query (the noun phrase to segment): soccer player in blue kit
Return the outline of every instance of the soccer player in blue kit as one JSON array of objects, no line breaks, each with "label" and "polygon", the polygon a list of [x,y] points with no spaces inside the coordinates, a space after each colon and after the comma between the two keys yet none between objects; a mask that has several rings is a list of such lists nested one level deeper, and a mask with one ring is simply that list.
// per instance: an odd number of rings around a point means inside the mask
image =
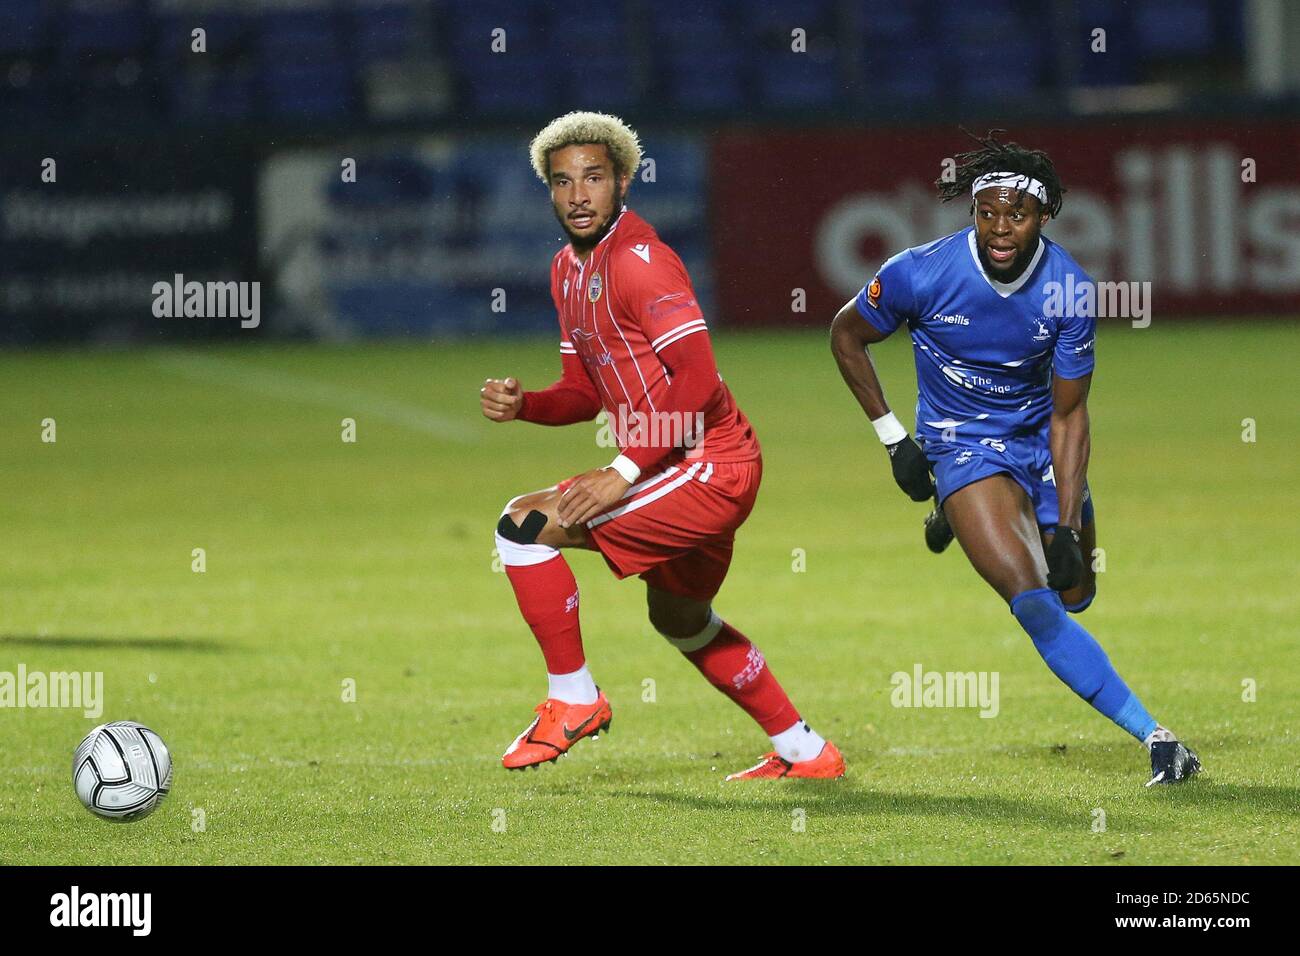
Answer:
[{"label": "soccer player in blue kit", "polygon": [[[1095,546],[1094,510],[1086,479],[1090,445],[1087,399],[1094,363],[1095,310],[1062,302],[1061,290],[1091,287],[1091,280],[1063,248],[1040,234],[1060,209],[1064,190],[1047,154],[996,140],[994,130],[972,151],[959,155],[952,182],[937,182],[942,200],[970,197],[973,226],[890,257],[870,283],[838,312],[832,324],[832,348],[843,377],[889,452],[895,482],[916,502],[936,499],[938,507],[927,523],[927,542],[938,551],[954,533],[975,569],[1004,600],[1052,672],[1093,707],[1143,743],[1151,753],[1152,783],[1178,783],[1200,771],[1198,757],[1152,717],[1115,669],[1096,639],[1067,614],[1084,612],[1095,595],[1095,577],[1086,558]],[[867,349],[906,323],[913,342],[919,392],[914,440],[890,410]]]}]

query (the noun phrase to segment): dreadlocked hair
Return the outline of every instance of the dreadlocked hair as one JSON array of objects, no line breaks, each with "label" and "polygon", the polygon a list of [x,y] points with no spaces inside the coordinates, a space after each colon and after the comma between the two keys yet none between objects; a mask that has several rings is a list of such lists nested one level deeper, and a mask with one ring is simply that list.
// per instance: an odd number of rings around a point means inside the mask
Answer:
[{"label": "dreadlocked hair", "polygon": [[1051,161],[1044,151],[1025,148],[1014,142],[998,142],[996,135],[1007,131],[1000,129],[989,130],[986,136],[980,137],[962,128],[963,132],[978,144],[979,148],[956,155],[957,164],[954,181],[945,181],[942,177],[935,183],[942,201],[946,202],[959,197],[971,198],[971,187],[976,179],[988,173],[1004,171],[1028,176],[1041,182],[1047,193],[1046,211],[1054,218],[1060,213],[1064,189]]}]

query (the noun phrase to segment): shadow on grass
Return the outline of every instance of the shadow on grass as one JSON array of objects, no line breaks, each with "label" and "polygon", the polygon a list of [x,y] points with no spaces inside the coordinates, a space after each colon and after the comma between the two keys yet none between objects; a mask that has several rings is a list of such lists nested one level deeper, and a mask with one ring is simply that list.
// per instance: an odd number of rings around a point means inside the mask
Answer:
[{"label": "shadow on grass", "polygon": [[122,649],[126,650],[226,652],[233,649],[233,645],[206,638],[170,637],[128,637],[51,635],[47,636],[27,635],[0,635],[0,646],[21,646],[39,648],[90,648],[106,650]]},{"label": "shadow on grass", "polygon": [[[943,817],[973,817],[1004,823],[1010,820],[1036,823],[1046,827],[1074,830],[1080,825],[1077,800],[1024,800],[995,795],[924,793],[863,790],[834,781],[800,781],[798,789],[787,788],[751,798],[640,790],[619,795],[697,810],[733,808],[755,811],[785,810],[794,805],[828,816],[875,815],[913,815]],[[1233,809],[1245,813],[1275,813],[1294,817],[1300,804],[1300,788],[1215,782],[1202,777],[1181,784],[1145,789],[1135,781],[1129,796],[1143,796],[1166,807]]]},{"label": "shadow on grass", "polygon": [[638,791],[626,794],[631,797],[698,810],[729,808],[757,811],[784,810],[796,805],[820,816],[901,815],[978,818],[1004,823],[1008,821],[1033,822],[1056,829],[1078,829],[1079,813],[1074,809],[995,796],[896,793],[846,788],[842,782],[828,781],[822,782],[800,781],[799,790],[788,788],[765,799],[748,799],[714,798],[681,793]]},{"label": "shadow on grass", "polygon": [[1246,812],[1279,813],[1295,818],[1300,816],[1300,788],[1242,783],[1220,783],[1202,776],[1174,786],[1158,786],[1150,789],[1169,795],[1170,801],[1182,805],[1223,808],[1229,807]]}]

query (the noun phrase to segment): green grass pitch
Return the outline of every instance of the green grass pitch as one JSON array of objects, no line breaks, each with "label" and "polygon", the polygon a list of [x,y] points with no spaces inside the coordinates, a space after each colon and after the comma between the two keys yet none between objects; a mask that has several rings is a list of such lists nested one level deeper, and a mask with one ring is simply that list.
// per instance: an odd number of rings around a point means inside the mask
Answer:
[{"label": "green grass pitch", "polygon": [[[1187,787],[1145,789],[1146,753],[1053,678],[1000,600],[975,576],[957,547],[936,558],[921,543],[924,510],[893,487],[884,453],[838,377],[823,334],[717,334],[719,364],[765,447],[765,481],[716,609],[758,643],[806,718],[843,748],[850,773],[838,783],[723,784],[767,748],[765,736],[649,629],[640,581],[615,582],[596,554],[574,554],[589,662],[614,706],[613,731],[534,773],[506,774],[498,759],[545,691],[543,662],[493,559],[492,529],[506,499],[609,461],[592,424],[559,429],[487,423],[476,410],[482,378],[515,373],[528,388],[546,385],[559,367],[553,338],[435,345],[29,353],[1,355],[0,669],[103,671],[106,719],[139,719],[161,733],[175,754],[175,789],[156,814],[126,826],[94,819],[70,787],[70,753],[94,722],[73,709],[0,709],[0,863],[1130,863],[1300,863],[1297,655],[1300,405],[1295,401],[1294,324],[1171,325],[1103,327],[1093,397],[1092,481],[1106,562],[1096,603],[1082,618],[1153,713],[1199,749],[1207,772]],[[998,672],[1001,711],[985,720],[974,709],[892,708],[890,675],[920,665],[928,670]],[[898,336],[875,351],[894,405],[911,422],[911,347]],[[341,419],[356,419],[356,443],[341,441]],[[44,418],[55,419],[56,442],[40,441]],[[192,571],[193,548],[206,549],[206,572]],[[1242,441],[1245,418],[1255,419],[1256,442]]]}]

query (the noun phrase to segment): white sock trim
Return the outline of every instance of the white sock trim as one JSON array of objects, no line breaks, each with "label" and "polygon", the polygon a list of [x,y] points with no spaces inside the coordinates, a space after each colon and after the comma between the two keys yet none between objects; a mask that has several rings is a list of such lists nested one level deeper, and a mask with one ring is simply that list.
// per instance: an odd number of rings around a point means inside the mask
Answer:
[{"label": "white sock trim", "polygon": [[673,646],[683,653],[688,653],[701,649],[712,641],[721,629],[724,622],[715,612],[711,611],[709,623],[699,632],[695,635],[681,638],[658,632]]},{"label": "white sock trim", "polygon": [[1150,751],[1153,743],[1158,741],[1169,742],[1175,742],[1177,739],[1175,735],[1165,727],[1158,725],[1154,731],[1141,741],[1146,749]]},{"label": "white sock trim", "polygon": [[503,537],[500,533],[495,533],[495,539],[497,551],[504,565],[511,566],[528,566],[543,563],[559,555],[560,551],[547,545],[535,544],[526,545],[515,542]]},{"label": "white sock trim", "polygon": [[548,673],[548,698],[552,698],[571,704],[587,705],[595,703],[598,698],[598,690],[586,665],[584,665],[576,671],[560,675]]},{"label": "white sock trim", "polygon": [[774,747],[779,756],[791,763],[815,759],[821,753],[826,741],[802,720],[797,720],[790,728],[770,737]]}]

